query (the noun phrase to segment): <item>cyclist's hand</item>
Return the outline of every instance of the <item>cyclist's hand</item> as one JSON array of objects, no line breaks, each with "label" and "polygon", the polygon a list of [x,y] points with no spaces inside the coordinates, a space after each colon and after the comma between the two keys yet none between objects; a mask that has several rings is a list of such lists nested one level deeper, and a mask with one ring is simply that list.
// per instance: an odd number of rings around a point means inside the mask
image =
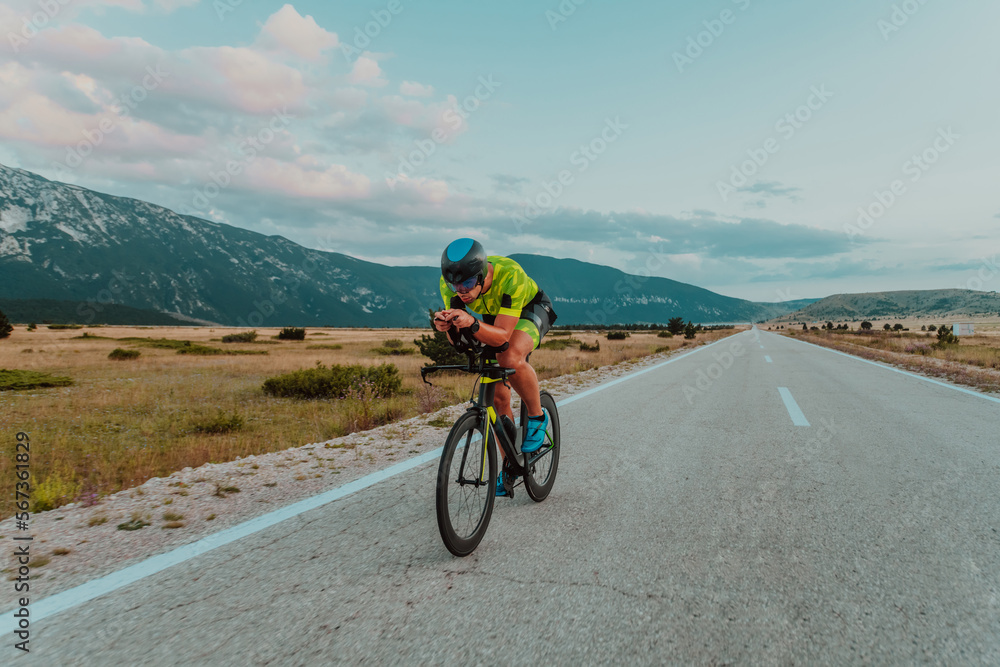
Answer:
[{"label": "cyclist's hand", "polygon": [[456,309],[451,311],[452,315],[451,321],[455,327],[460,329],[472,326],[476,318],[466,311]]},{"label": "cyclist's hand", "polygon": [[433,322],[434,327],[437,331],[446,332],[453,327],[452,319],[455,313],[451,310],[435,312]]}]

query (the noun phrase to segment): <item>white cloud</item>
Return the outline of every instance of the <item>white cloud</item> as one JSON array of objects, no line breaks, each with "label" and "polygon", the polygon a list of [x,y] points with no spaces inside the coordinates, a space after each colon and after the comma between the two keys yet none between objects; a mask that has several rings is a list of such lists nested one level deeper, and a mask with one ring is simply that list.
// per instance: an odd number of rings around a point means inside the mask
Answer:
[{"label": "white cloud", "polygon": [[325,51],[336,47],[340,44],[337,34],[326,30],[319,26],[311,15],[301,16],[292,5],[287,4],[270,16],[262,28],[256,44],[263,48],[273,50],[283,50],[308,61],[319,61]]},{"label": "white cloud", "polygon": [[387,84],[387,80],[382,77],[382,71],[378,63],[373,58],[363,55],[358,58],[354,63],[351,72],[348,76],[348,81],[353,84],[377,87],[383,86]]},{"label": "white cloud", "polygon": [[403,95],[421,97],[429,97],[433,94],[434,90],[433,86],[420,84],[416,82],[405,81],[400,84],[400,93]]},{"label": "white cloud", "polygon": [[332,165],[323,167],[315,161],[302,161],[307,165],[283,162],[269,158],[263,158],[250,163],[246,171],[248,188],[280,192],[290,197],[305,197],[330,200],[365,198],[369,194],[370,182],[366,176],[352,173],[344,165]]}]

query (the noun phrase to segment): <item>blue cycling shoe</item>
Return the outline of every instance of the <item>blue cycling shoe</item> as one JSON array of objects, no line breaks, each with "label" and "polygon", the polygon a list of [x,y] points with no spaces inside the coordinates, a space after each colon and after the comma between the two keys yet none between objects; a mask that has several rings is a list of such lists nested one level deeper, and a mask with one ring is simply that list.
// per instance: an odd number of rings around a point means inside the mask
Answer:
[{"label": "blue cycling shoe", "polygon": [[549,419],[548,414],[543,412],[541,416],[528,418],[527,432],[521,450],[524,453],[533,453],[539,450],[544,443],[545,433],[549,426]]},{"label": "blue cycling shoe", "polygon": [[505,474],[502,470],[497,476],[497,479],[495,495],[497,497],[507,497],[508,495],[503,483]]}]

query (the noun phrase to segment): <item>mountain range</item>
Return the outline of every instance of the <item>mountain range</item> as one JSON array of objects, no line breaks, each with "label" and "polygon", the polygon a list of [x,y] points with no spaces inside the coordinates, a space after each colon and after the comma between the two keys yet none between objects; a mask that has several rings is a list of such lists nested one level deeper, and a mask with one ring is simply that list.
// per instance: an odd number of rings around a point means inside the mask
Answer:
[{"label": "mountain range", "polygon": [[1000,316],[1000,294],[962,289],[939,289],[864,293],[860,294],[839,294],[826,297],[782,318],[805,321],[856,321],[866,319],[901,319],[913,317],[953,319],[959,317]]},{"label": "mountain range", "polygon": [[[309,249],[285,239],[177,213],[143,201],[100,193],[73,185],[51,181],[33,173],[0,165],[0,303],[22,308],[35,299],[77,304],[68,319],[80,323],[106,323],[111,303],[170,315],[180,322],[245,326],[323,326],[364,327],[425,326],[428,307],[439,307],[438,267],[392,267],[364,261],[342,254]],[[719,295],[708,290],[664,278],[633,276],[610,267],[537,255],[512,255],[552,298],[560,324],[661,323],[678,316],[699,323],[763,320],[786,314],[810,302],[758,303]]]}]

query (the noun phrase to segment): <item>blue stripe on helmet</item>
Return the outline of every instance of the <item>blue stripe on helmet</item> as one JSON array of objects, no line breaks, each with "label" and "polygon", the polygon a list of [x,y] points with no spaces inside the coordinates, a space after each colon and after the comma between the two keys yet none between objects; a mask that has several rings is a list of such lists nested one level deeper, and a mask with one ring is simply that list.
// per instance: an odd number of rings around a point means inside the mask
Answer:
[{"label": "blue stripe on helmet", "polygon": [[471,249],[474,243],[474,240],[469,238],[464,238],[453,241],[447,248],[447,256],[450,261],[456,262],[461,260]]}]

